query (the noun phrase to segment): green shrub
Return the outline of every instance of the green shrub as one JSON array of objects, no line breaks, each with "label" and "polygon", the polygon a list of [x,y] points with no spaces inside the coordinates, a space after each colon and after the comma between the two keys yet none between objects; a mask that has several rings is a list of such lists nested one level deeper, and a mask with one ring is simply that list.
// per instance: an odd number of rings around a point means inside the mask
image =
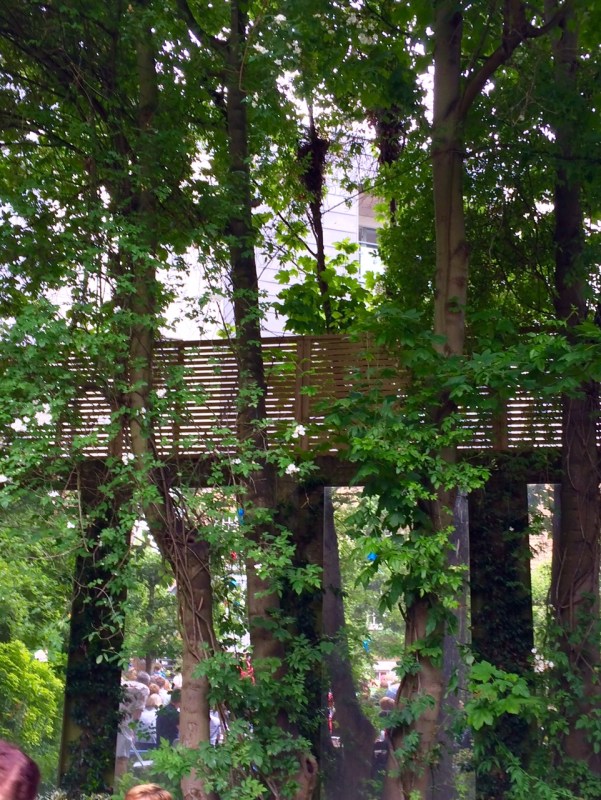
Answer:
[{"label": "green shrub", "polygon": [[29,753],[54,739],[60,715],[60,706],[62,699],[62,684],[48,664],[37,661],[29,652],[22,642],[16,640],[6,643],[0,643],[0,737],[16,743]]}]

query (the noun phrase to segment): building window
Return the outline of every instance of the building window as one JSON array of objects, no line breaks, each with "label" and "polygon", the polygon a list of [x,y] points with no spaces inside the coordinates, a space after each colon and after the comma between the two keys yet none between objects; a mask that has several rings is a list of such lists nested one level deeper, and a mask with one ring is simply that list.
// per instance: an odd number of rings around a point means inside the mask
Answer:
[{"label": "building window", "polygon": [[378,252],[377,237],[377,228],[373,227],[359,226],[359,251],[360,273],[363,277],[368,271],[380,275],[384,270],[384,266]]}]

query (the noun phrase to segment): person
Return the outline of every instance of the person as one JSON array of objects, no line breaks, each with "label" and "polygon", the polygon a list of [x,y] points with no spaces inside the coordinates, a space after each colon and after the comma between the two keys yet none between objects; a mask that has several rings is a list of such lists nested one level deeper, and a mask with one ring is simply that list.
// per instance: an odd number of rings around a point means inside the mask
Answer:
[{"label": "person", "polygon": [[148,673],[144,671],[138,671],[135,680],[138,682],[143,684],[147,687],[151,686],[150,685],[150,677]]},{"label": "person", "polygon": [[[122,683],[123,691],[123,698],[120,705],[121,719],[117,736],[116,758],[115,765],[115,785],[127,770],[129,759],[135,738],[134,723],[138,721],[145,707],[149,692],[148,684],[135,680],[126,680]],[[138,679],[142,673],[137,674]]]},{"label": "person", "polygon": [[161,698],[163,705],[168,705],[170,701],[170,695],[171,687],[169,683],[165,677],[159,675],[155,677],[155,682],[159,688],[159,695]]},{"label": "person", "polygon": [[162,705],[159,695],[151,693],[147,699],[144,711],[141,714],[136,730],[136,743],[149,744],[156,744],[156,727],[157,711]]},{"label": "person", "polygon": [[40,779],[40,772],[36,763],[15,746],[3,740],[0,740],[0,800],[32,800],[36,797]]},{"label": "person", "polygon": [[160,693],[159,687],[157,683],[151,682],[149,686],[150,697],[156,697],[160,703],[157,705],[163,705],[163,702]]},{"label": "person", "polygon": [[142,784],[128,790],[125,796],[125,800],[173,800],[171,793],[156,784]]},{"label": "person", "polygon": [[170,703],[166,706],[159,709],[157,713],[156,724],[156,733],[157,743],[160,743],[162,739],[166,739],[169,744],[173,744],[179,737],[179,709],[181,696],[181,692],[177,689],[172,692]]},{"label": "person", "polygon": [[222,734],[221,718],[218,709],[211,709],[209,714],[210,732],[210,745],[217,745],[221,740]]}]

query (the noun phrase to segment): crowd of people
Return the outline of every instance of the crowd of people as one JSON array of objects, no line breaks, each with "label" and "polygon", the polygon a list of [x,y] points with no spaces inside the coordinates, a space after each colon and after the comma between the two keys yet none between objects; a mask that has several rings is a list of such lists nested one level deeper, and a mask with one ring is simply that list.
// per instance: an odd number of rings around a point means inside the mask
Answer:
[{"label": "crowd of people", "polygon": [[[116,782],[129,768],[129,763],[132,756],[139,758],[165,740],[171,745],[179,742],[179,726],[181,691],[181,676],[175,676],[172,684],[165,675],[158,672],[150,674],[143,670],[130,669],[122,678],[123,698],[120,708],[121,719],[117,740],[115,778]],[[220,715],[213,709],[210,714],[210,743],[215,745],[222,739],[222,725]]]},{"label": "crowd of people", "polygon": [[[181,681],[174,680],[173,687],[163,674],[157,672],[150,675],[145,671],[130,670],[122,679],[123,697],[120,707],[121,719],[117,738],[115,784],[128,769],[132,753],[138,753],[158,745],[163,739],[172,745],[179,740],[180,691]],[[40,772],[35,762],[15,746],[0,739],[0,800],[35,800],[40,780]],[[394,708],[398,684],[390,687],[381,681],[377,691],[372,694],[366,685],[365,692],[369,699],[378,703],[381,727],[375,749],[376,759],[381,745],[384,756],[387,732],[386,719]],[[125,800],[172,800],[170,793],[155,784],[143,784],[131,789],[126,795]],[[210,743],[216,745],[223,735],[220,715],[215,711],[210,712]],[[337,739],[334,702],[331,693],[329,699],[329,726],[333,739]]]},{"label": "crowd of people", "polygon": [[164,675],[159,672],[150,675],[144,670],[137,671],[132,669],[124,675],[122,680],[123,698],[120,706],[121,718],[117,739],[115,776],[116,781],[127,771],[132,753],[144,751],[155,746],[163,739],[172,744],[179,738],[179,714],[180,692],[179,688],[174,688]]},{"label": "crowd of people", "polygon": [[[40,782],[40,770],[34,761],[13,744],[0,739],[0,800],[35,800]],[[153,783],[146,783],[130,788],[126,793],[125,800],[174,800],[170,792]]]}]

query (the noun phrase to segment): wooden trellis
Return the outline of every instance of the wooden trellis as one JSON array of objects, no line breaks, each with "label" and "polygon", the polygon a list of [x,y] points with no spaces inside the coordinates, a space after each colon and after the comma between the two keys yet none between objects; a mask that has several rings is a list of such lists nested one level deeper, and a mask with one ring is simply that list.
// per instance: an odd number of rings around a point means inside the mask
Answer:
[{"label": "wooden trellis", "polygon": [[[302,425],[307,429],[297,442],[304,449],[329,442],[332,436],[325,422],[325,415],[335,400],[348,397],[349,393],[379,386],[384,393],[401,395],[406,383],[394,357],[383,350],[337,335],[264,338],[262,343],[268,388],[267,395],[268,432],[272,433],[285,426]],[[217,341],[164,341],[158,346],[155,357],[156,392],[165,409],[156,428],[157,451],[160,456],[200,456],[227,449],[235,434],[238,376],[235,342]],[[504,403],[502,414],[465,410],[466,425],[471,431],[471,446],[475,449],[504,449],[561,446],[561,415],[559,402],[540,401],[524,392]],[[85,380],[78,381],[81,389],[60,429],[61,449],[66,453],[74,449],[89,457],[100,458],[108,454],[109,435],[105,430],[107,418],[119,407],[117,389],[111,382],[84,369]],[[81,371],[82,363],[70,367]]]}]

